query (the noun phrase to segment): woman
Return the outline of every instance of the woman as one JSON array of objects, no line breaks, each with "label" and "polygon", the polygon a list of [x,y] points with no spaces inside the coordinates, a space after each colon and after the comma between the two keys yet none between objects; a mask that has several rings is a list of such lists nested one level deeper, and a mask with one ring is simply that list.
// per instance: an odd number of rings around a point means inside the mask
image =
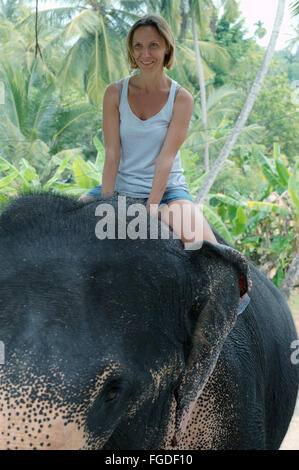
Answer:
[{"label": "woman", "polygon": [[186,138],[193,109],[193,100],[192,95],[164,73],[164,67],[170,69],[174,60],[174,40],[170,28],[163,18],[157,15],[147,15],[136,22],[130,30],[127,39],[127,48],[129,63],[132,69],[138,69],[139,73],[109,85],[105,91],[103,102],[103,133],[106,153],[101,185],[94,188],[80,200],[88,201],[91,197],[108,196],[115,192],[142,199],[150,213],[158,216],[169,224],[182,240],[186,248],[191,244],[197,241],[207,240],[213,243],[218,243],[210,227],[198,208],[192,201],[182,170],[179,150]]}]

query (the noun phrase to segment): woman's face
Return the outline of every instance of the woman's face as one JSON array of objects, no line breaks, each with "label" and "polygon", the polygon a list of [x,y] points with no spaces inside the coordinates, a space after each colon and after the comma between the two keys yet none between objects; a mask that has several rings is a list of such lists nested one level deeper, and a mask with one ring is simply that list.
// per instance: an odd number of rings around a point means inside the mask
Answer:
[{"label": "woman's face", "polygon": [[155,70],[159,69],[163,70],[165,54],[169,53],[164,38],[160,35],[155,27],[149,26],[142,26],[137,29],[134,33],[132,42],[134,58],[138,67],[141,71],[150,70]]}]

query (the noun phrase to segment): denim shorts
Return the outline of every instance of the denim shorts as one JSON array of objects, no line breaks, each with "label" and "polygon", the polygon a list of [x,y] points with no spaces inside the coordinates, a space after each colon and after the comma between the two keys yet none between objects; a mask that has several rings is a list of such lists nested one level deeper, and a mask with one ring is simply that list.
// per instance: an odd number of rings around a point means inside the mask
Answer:
[{"label": "denim shorts", "polygon": [[[189,200],[193,202],[193,200],[187,190],[178,188],[179,189],[173,188],[175,189],[169,189],[165,191],[162,198],[160,202],[160,206],[161,205],[167,204],[176,200],[183,199]],[[95,198],[98,198],[102,196],[102,185],[98,185],[91,189],[87,194]],[[142,202],[145,206],[148,198],[142,199],[144,198],[140,198]]]}]

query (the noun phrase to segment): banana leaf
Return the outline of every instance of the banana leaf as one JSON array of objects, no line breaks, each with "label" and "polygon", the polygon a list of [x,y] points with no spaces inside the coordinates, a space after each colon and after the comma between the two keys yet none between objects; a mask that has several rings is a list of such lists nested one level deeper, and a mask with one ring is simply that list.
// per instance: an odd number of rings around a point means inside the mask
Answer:
[{"label": "banana leaf", "polygon": [[247,203],[248,207],[252,210],[259,211],[272,212],[282,214],[291,214],[291,211],[279,205],[267,202],[255,201],[248,201]]},{"label": "banana leaf", "polygon": [[279,178],[280,183],[283,187],[285,189],[289,188],[288,187],[288,183],[290,175],[289,171],[283,163],[283,162],[278,160],[278,161],[275,162],[276,168]]},{"label": "banana leaf", "polygon": [[60,162],[60,164],[55,173],[48,181],[44,184],[43,189],[46,190],[54,186],[55,185],[53,184],[57,182],[59,177],[67,167],[70,159],[72,156],[71,152],[70,154],[69,152],[68,154],[64,159],[64,160]]},{"label": "banana leaf", "polygon": [[93,168],[79,156],[77,156],[73,163],[73,169],[75,180],[77,184],[80,188],[90,189],[98,184],[98,178],[97,172],[95,172]]},{"label": "banana leaf", "polygon": [[299,184],[297,172],[297,168],[295,168],[294,173],[289,179],[288,187],[288,191],[293,205],[297,215],[297,219],[299,219]]},{"label": "banana leaf", "polygon": [[209,205],[205,204],[203,206],[203,213],[209,222],[226,241],[232,245],[236,244],[235,243],[235,240],[233,236],[228,229],[222,220],[218,215]]},{"label": "banana leaf", "polygon": [[242,207],[238,207],[236,216],[233,220],[233,233],[237,234],[244,233],[246,226],[247,220],[247,216],[245,211]]},{"label": "banana leaf", "polygon": [[229,206],[238,207],[246,207],[247,203],[246,201],[243,201],[230,196],[225,195],[220,193],[210,193],[208,196],[209,200],[210,199],[214,198],[221,201]]},{"label": "banana leaf", "polygon": [[9,175],[0,179],[0,188],[4,188],[10,184],[10,183],[18,177],[18,173],[16,172],[14,172]]},{"label": "banana leaf", "polygon": [[276,172],[272,163],[267,157],[262,154],[262,152],[258,151],[257,153],[256,151],[256,156],[262,168],[263,173],[267,180],[273,187],[273,188],[282,190],[284,188],[281,183],[280,179]]}]

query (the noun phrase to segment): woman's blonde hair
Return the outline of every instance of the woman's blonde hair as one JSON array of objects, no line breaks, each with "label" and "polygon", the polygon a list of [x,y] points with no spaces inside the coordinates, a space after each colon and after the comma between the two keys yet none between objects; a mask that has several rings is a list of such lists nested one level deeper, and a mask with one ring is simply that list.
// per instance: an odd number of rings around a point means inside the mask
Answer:
[{"label": "woman's blonde hair", "polygon": [[165,54],[164,65],[167,69],[171,69],[174,61],[174,53],[175,49],[174,38],[171,30],[169,26],[165,20],[160,16],[155,14],[151,14],[143,17],[134,23],[129,32],[127,38],[127,51],[129,64],[131,69],[137,69],[138,67],[136,63],[134,58],[133,47],[133,36],[135,31],[140,27],[146,26],[150,26],[155,27],[159,34],[164,38],[169,53]]}]

